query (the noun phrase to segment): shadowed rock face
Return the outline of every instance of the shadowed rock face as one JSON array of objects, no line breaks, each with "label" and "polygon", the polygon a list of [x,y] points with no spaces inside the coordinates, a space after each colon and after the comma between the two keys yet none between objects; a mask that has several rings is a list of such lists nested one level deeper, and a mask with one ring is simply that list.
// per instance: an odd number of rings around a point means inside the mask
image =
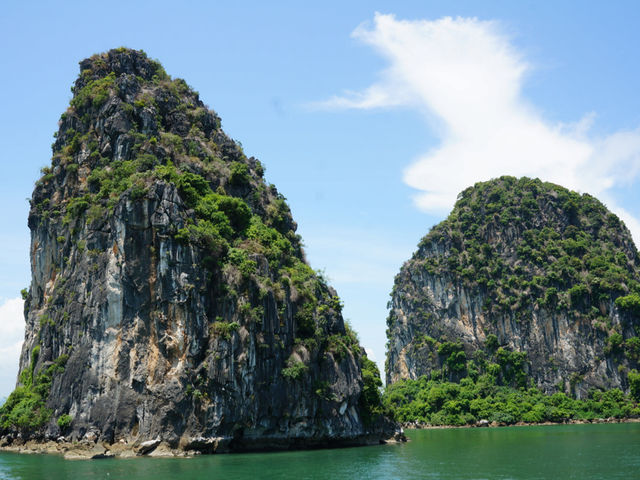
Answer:
[{"label": "shadowed rock face", "polygon": [[[5,425],[4,430],[35,438],[65,436],[71,440],[85,438],[112,443],[123,442],[140,446],[162,443],[173,449],[216,451],[376,442],[393,434],[395,426],[373,413],[377,407],[362,396],[364,351],[344,323],[337,293],[306,264],[289,208],[274,186],[264,183],[261,162],[245,156],[240,146],[222,132],[219,119],[182,80],[172,80],[157,63],[136,50],[118,49],[82,61],[71,104],[60,120],[51,168],[44,169],[33,193],[30,212],[32,281],[25,307],[27,323],[18,384],[40,390],[44,404],[33,408],[50,416],[37,425]],[[66,414],[72,419],[68,427],[55,421]],[[12,411],[4,409],[5,424]],[[47,372],[51,386],[40,376]]]},{"label": "shadowed rock face", "polygon": [[[498,340],[490,349],[502,348],[504,352],[526,352],[527,360],[523,367],[527,384],[532,383],[549,393],[562,389],[584,397],[590,388],[620,388],[628,391],[627,372],[638,365],[638,335],[640,331],[638,285],[640,263],[636,249],[627,228],[598,201],[592,197],[571,192],[559,186],[525,178],[504,177],[477,185],[462,192],[450,216],[423,238],[412,258],[404,264],[395,280],[388,321],[387,383],[416,378],[443,369],[451,379],[461,378],[478,363],[477,351],[487,350],[487,340]],[[462,342],[464,357],[458,363],[449,359],[444,342]]]}]

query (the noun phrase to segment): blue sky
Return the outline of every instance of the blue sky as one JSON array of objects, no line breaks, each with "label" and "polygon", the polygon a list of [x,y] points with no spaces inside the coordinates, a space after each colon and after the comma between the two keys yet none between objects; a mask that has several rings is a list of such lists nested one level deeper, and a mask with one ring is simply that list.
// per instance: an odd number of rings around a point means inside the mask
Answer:
[{"label": "blue sky", "polygon": [[640,200],[637,177],[640,167],[640,73],[638,59],[640,9],[635,2],[497,2],[453,1],[379,2],[210,2],[23,2],[4,2],[0,19],[0,154],[2,161],[0,243],[0,398],[10,392],[16,379],[18,349],[23,330],[19,290],[29,284],[27,203],[41,167],[49,164],[54,130],[71,96],[69,88],[77,75],[80,59],[121,45],[141,49],[162,62],[169,75],[184,78],[221,117],[224,130],[266,165],[266,177],[288,198],[312,267],[325,271],[345,303],[345,314],[380,365],[384,362],[386,304],[395,274],[430,227],[446,216],[459,190],[478,181],[505,174],[538,176],[600,197],[627,221],[637,240],[640,232],[636,219]]}]

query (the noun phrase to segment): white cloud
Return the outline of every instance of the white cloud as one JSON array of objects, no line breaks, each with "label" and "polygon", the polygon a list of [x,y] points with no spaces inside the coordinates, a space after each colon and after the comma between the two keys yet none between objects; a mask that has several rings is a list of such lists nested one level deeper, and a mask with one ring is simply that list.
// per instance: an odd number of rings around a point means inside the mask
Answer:
[{"label": "white cloud", "polygon": [[23,307],[24,303],[21,298],[13,298],[5,301],[0,307],[0,358],[3,360],[0,363],[0,398],[8,395],[14,388],[17,376],[19,357],[24,336],[24,331],[25,325],[23,313]]},{"label": "white cloud", "polygon": [[403,106],[419,109],[430,119],[437,118],[436,128],[441,138],[440,145],[416,159],[404,172],[404,182],[421,192],[414,197],[417,206],[423,210],[443,214],[452,207],[458,193],[474,183],[504,175],[536,177],[597,196],[621,216],[634,235],[636,241],[640,240],[640,222],[617,205],[612,196],[613,189],[633,182],[640,172],[640,130],[619,132],[603,138],[591,137],[589,128],[595,117],[591,112],[574,124],[549,124],[523,97],[521,91],[524,74],[531,68],[501,31],[498,23],[470,18],[444,18],[433,21],[401,21],[390,15],[376,14],[373,25],[363,24],[352,33],[354,37],[371,46],[389,61],[389,66],[380,76],[380,81],[361,92],[349,92],[316,105],[328,108],[351,108],[364,109]]},{"label": "white cloud", "polygon": [[373,349],[366,347],[365,346],[365,350],[367,357],[371,360],[375,362],[377,362],[377,358],[376,357]]}]

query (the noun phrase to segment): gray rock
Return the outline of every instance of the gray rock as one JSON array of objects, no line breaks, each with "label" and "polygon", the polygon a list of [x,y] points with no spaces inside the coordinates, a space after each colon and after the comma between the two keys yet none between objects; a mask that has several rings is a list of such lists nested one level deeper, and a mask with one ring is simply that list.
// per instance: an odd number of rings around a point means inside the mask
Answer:
[{"label": "gray rock", "polygon": [[[302,247],[288,208],[275,188],[263,183],[256,159],[248,160],[238,145],[220,129],[220,119],[180,82],[157,81],[162,69],[141,53],[124,49],[82,61],[83,74],[73,87],[77,97],[91,80],[99,80],[113,71],[117,80],[104,103],[70,108],[61,121],[52,159],[57,173],[38,182],[33,194],[30,214],[32,279],[26,306],[26,330],[19,371],[34,369],[36,374],[66,355],[65,369],[54,374],[46,406],[55,412],[43,431],[27,434],[34,439],[45,432],[60,433],[54,419],[65,413],[73,419],[64,437],[94,443],[139,445],[144,454],[158,447],[161,438],[167,449],[185,449],[205,452],[365,443],[394,435],[397,426],[387,421],[365,426],[360,398],[364,385],[356,346],[332,347],[329,338],[347,338],[343,318],[334,300],[335,292],[310,271],[277,274],[261,249],[250,252],[257,273],[246,275],[200,243],[179,241],[175,233],[194,221],[194,210],[174,182],[161,177],[144,176],[141,195],[130,188],[113,198],[99,197],[101,183],[90,175],[97,170],[105,175],[120,162],[148,156],[147,172],[169,159],[183,171],[205,178],[210,188],[242,200],[267,225],[273,225],[291,245],[291,255],[305,268]],[[311,302],[311,331],[301,336],[298,313]],[[316,303],[289,277],[307,274]],[[230,164],[247,165],[247,180],[231,182]],[[294,362],[304,362],[304,375],[296,378],[282,374]],[[89,197],[92,205],[73,214],[70,204]],[[34,347],[40,347],[36,365],[30,365]],[[71,147],[74,138],[81,138],[76,154]],[[74,171],[68,165],[74,162],[82,166]],[[326,393],[315,394],[321,384]]]},{"label": "gray rock", "polygon": [[141,442],[137,449],[137,453],[141,455],[144,455],[150,452],[160,445],[161,441],[160,437],[155,439]]}]

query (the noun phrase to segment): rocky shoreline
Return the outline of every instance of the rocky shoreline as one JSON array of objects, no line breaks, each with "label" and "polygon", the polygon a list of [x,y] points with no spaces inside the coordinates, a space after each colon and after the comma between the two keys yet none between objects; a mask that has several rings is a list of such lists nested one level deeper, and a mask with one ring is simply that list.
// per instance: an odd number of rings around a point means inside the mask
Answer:
[{"label": "rocky shoreline", "polygon": [[80,441],[70,441],[63,437],[53,440],[24,440],[20,438],[14,438],[8,435],[0,439],[0,452],[6,452],[26,454],[51,454],[60,455],[69,460],[81,460],[114,458],[157,457],[191,457],[203,454],[226,453],[238,453],[309,449],[366,446],[406,442],[405,434],[401,429],[386,439],[380,439],[379,435],[372,434],[346,439],[291,439],[287,438],[259,439],[251,443],[246,443],[240,446],[233,444],[233,437],[198,438],[183,446],[175,447],[164,441],[157,439],[140,442],[127,442],[123,440],[115,443],[101,442],[94,438],[84,438]]},{"label": "rocky shoreline", "polygon": [[640,418],[631,417],[629,418],[601,418],[590,420],[575,420],[573,419],[562,422],[542,422],[532,423],[518,422],[511,424],[500,422],[490,422],[487,420],[480,420],[474,424],[466,425],[434,425],[415,422],[406,422],[402,424],[402,429],[442,429],[465,428],[510,427],[525,426],[547,426],[562,425],[585,424],[623,423],[640,423]]}]

